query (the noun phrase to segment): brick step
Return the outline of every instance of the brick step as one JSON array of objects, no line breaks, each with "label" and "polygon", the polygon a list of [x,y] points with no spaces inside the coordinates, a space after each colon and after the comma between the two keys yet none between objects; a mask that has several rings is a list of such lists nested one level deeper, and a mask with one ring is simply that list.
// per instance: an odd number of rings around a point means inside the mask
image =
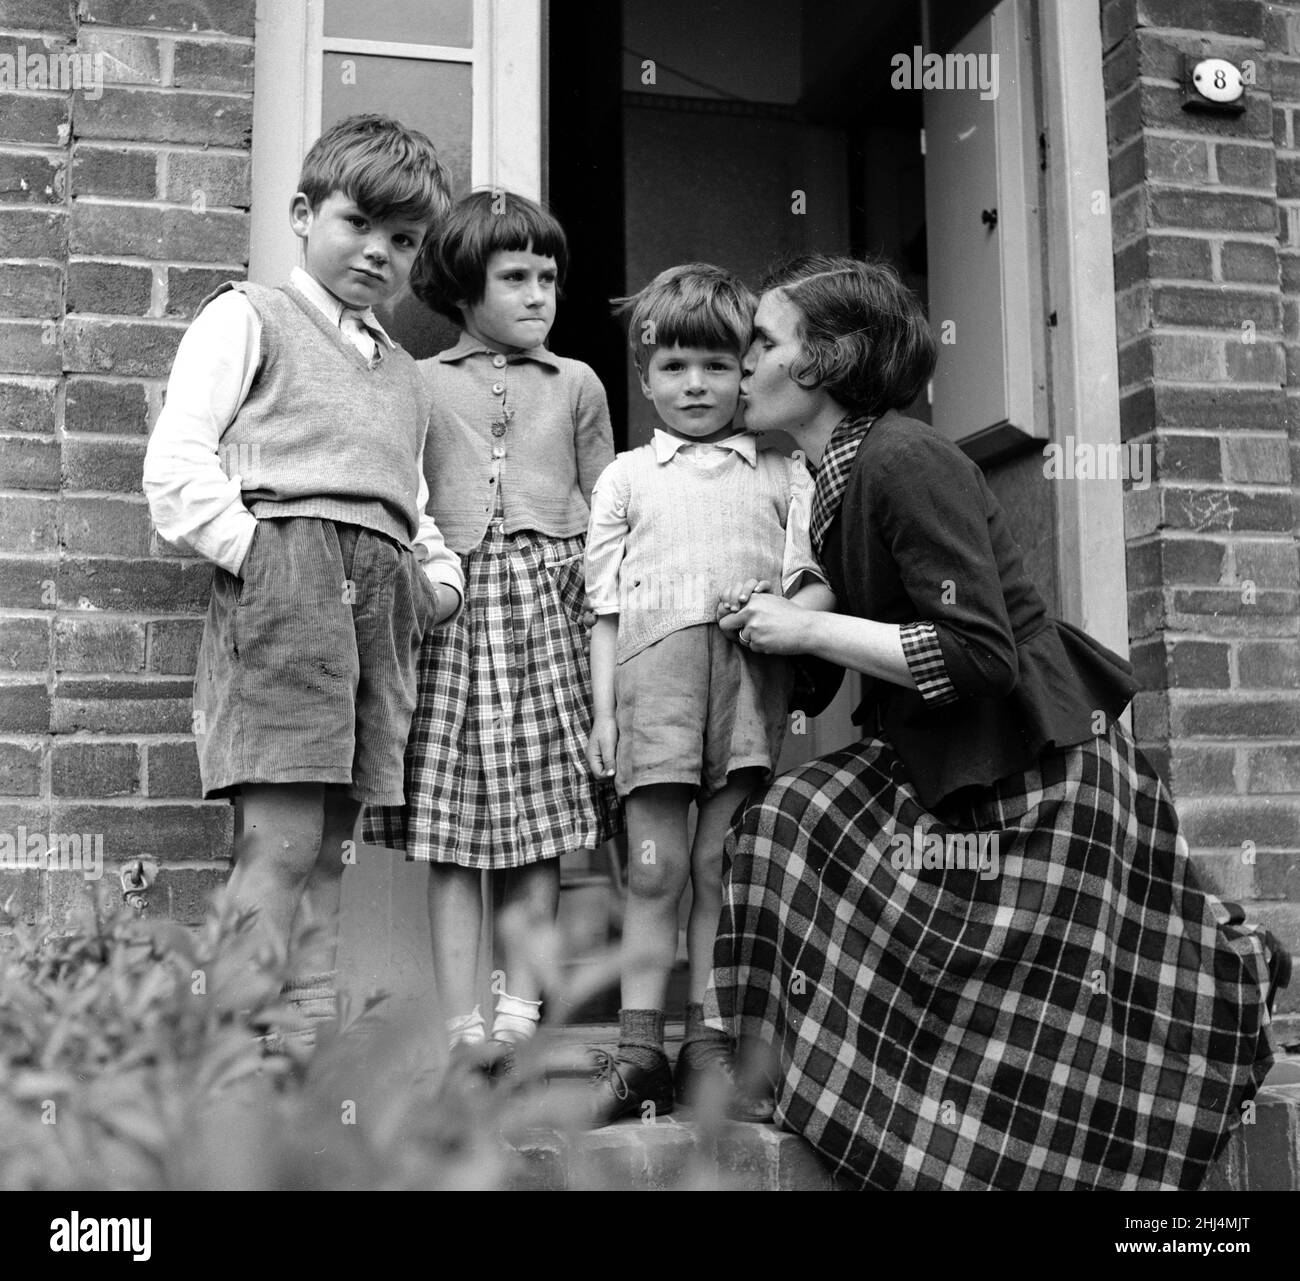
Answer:
[{"label": "brick step", "polygon": [[[524,1160],[512,1186],[533,1190],[667,1190],[684,1188],[738,1190],[837,1190],[836,1182],[814,1150],[800,1138],[769,1125],[700,1123],[689,1109],[679,1108],[646,1124],[634,1117],[586,1134],[540,1127],[515,1138],[513,1145]],[[1241,1125],[1205,1181],[1207,1191],[1300,1191],[1300,1057],[1278,1062],[1256,1098],[1254,1123]],[[616,1024],[557,1030],[554,1034],[556,1055],[577,1054],[584,1044],[612,1045],[617,1039]],[[681,1024],[675,1024],[670,1058],[680,1042]]]},{"label": "brick step", "polygon": [[1300,1056],[1288,1056],[1275,1063],[1254,1101],[1254,1123],[1240,1125],[1204,1183],[1205,1190],[1272,1191],[1300,1191]]}]

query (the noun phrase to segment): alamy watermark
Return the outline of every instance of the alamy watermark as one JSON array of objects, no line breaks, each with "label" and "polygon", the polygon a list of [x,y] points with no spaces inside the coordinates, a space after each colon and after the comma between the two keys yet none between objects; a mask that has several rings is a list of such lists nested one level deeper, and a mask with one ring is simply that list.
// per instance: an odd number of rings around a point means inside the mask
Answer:
[{"label": "alamy watermark", "polygon": [[632,612],[695,611],[712,607],[719,597],[718,585],[709,571],[651,575],[620,585],[620,611],[625,614]]},{"label": "alamy watermark", "polygon": [[980,98],[987,101],[997,99],[999,82],[999,55],[995,53],[950,53],[943,55],[933,52],[926,53],[918,44],[909,53],[899,52],[891,57],[891,88],[898,90],[957,90],[978,89]]},{"label": "alamy watermark", "polygon": [[13,832],[0,832],[0,870],[80,871],[86,881],[102,879],[104,859],[104,841],[102,833],[49,833],[29,832],[25,826],[20,826]]},{"label": "alamy watermark", "polygon": [[892,866],[897,870],[944,870],[977,871],[983,880],[995,879],[1000,873],[999,834],[985,832],[949,833],[942,835],[935,832],[925,833],[919,825],[911,833],[904,831],[896,832],[890,837]]},{"label": "alamy watermark", "polygon": [[1063,442],[1053,442],[1044,447],[1043,476],[1051,480],[1079,480],[1094,479],[1130,481],[1132,489],[1143,490],[1150,486],[1152,479],[1152,448],[1150,444],[1134,442],[1101,444],[1076,441],[1073,436],[1066,436]]},{"label": "alamy watermark", "polygon": [[97,1252],[129,1253],[134,1261],[148,1261],[151,1257],[151,1218],[145,1217],[116,1218],[100,1217],[83,1217],[75,1210],[67,1218],[59,1217],[51,1220],[50,1252]]},{"label": "alamy watermark", "polygon": [[0,91],[45,90],[61,91],[80,90],[89,99],[97,99],[102,96],[104,83],[104,52],[82,53],[74,51],[29,51],[28,45],[19,43],[14,53],[0,53]]}]

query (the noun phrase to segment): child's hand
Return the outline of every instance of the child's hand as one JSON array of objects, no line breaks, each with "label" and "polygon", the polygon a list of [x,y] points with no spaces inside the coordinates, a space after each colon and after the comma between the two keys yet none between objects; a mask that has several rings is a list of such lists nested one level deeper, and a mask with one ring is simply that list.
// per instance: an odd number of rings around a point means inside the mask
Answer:
[{"label": "child's hand", "polygon": [[615,759],[618,736],[616,719],[611,715],[595,717],[586,747],[586,755],[589,769],[594,778],[613,778],[615,771]]},{"label": "child's hand", "polygon": [[772,592],[772,583],[768,580],[758,580],[752,578],[743,582],[734,584],[720,595],[716,613],[718,621],[742,609],[748,602],[751,595]]}]

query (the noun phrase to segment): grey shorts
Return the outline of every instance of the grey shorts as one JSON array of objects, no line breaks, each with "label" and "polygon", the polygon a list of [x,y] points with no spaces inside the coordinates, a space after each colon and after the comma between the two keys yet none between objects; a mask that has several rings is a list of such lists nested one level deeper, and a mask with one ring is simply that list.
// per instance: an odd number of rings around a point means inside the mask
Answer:
[{"label": "grey shorts", "polygon": [[198,659],[194,699],[194,724],[204,798],[230,794],[244,784],[315,782],[346,785],[356,800],[381,805],[402,804],[404,751],[416,697],[416,662],[423,634],[434,623],[435,595],[412,552],[374,530],[312,517],[260,518],[239,578],[217,568]]},{"label": "grey shorts", "polygon": [[615,789],[623,797],[639,787],[662,783],[684,783],[697,787],[704,797],[720,791],[731,772],[758,767],[771,774],[780,756],[786,730],[788,702],[793,678],[789,660],[776,656],[755,654],[729,639],[716,624],[700,624],[673,633],[617,665],[615,681],[617,734]]}]

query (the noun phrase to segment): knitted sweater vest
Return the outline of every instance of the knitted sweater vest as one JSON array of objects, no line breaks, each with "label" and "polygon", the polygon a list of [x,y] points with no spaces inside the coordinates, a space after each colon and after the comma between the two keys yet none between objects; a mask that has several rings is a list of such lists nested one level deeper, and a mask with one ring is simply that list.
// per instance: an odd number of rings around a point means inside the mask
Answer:
[{"label": "knitted sweater vest", "polygon": [[292,286],[273,288],[237,282],[221,287],[205,303],[230,287],[244,294],[257,312],[262,325],[260,361],[247,397],[219,441],[219,455],[226,474],[241,477],[244,503],[256,517],[310,516],[359,525],[380,532],[409,548],[420,526],[417,499],[427,421],[427,401],[414,359],[400,349],[386,349],[373,369],[342,333]]},{"label": "knitted sweater vest", "polygon": [[729,450],[720,464],[699,468],[679,458],[659,465],[651,446],[643,446],[624,456],[629,478],[628,531],[619,576],[620,607],[616,661],[622,662],[675,631],[716,620],[716,606],[722,589],[748,578],[768,579],[780,591],[791,483],[791,461],[775,451],[759,451],[756,466]]}]

